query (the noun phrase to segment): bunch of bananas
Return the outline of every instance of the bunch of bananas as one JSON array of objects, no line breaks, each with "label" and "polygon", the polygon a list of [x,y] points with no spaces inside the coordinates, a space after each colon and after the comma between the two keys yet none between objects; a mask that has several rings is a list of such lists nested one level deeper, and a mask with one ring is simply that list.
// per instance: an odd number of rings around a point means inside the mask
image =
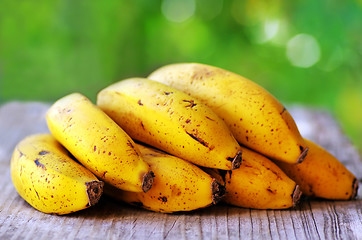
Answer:
[{"label": "bunch of bananas", "polygon": [[133,78],[120,81],[98,92],[96,105],[81,93],[73,93],[58,100],[48,110],[46,118],[50,134],[38,134],[26,137],[15,148],[11,161],[11,174],[13,183],[20,196],[36,209],[46,213],[65,214],[81,210],[96,204],[104,193],[116,199],[153,211],[169,213],[180,211],[189,211],[213,205],[221,201],[239,207],[259,209],[284,209],[296,206],[302,194],[312,197],[340,200],[348,200],[356,197],[358,186],[356,178],[341,162],[321,147],[301,136],[293,119],[284,106],[267,91],[255,83],[236,74],[216,67],[194,63],[165,65],[145,78]]}]

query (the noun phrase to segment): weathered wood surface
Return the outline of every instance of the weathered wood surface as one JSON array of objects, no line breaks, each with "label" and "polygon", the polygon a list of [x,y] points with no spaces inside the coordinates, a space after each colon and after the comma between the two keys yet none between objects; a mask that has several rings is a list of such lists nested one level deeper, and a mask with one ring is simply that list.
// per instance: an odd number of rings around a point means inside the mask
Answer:
[{"label": "weathered wood surface", "polygon": [[[47,215],[37,211],[19,197],[11,182],[9,167],[9,163],[12,151],[17,142],[29,134],[48,132],[44,119],[44,115],[49,105],[40,103],[27,103],[11,102],[0,107],[0,239],[173,239],[324,239],[362,239],[362,193],[360,189],[356,201],[345,201],[304,200],[301,204],[294,209],[286,210],[253,210],[221,205],[203,209],[188,213],[168,214],[154,213],[119,203],[105,197],[95,206],[86,210],[64,216]],[[329,114],[322,112],[294,106],[290,110],[304,136],[315,141],[325,147],[341,160],[361,181],[362,175],[362,163],[359,154],[340,130],[338,125]]]}]

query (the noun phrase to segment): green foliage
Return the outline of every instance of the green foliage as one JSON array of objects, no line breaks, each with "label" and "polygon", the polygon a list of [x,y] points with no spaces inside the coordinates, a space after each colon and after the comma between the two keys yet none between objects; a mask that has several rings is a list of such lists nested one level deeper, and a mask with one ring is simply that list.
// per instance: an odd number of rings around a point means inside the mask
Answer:
[{"label": "green foliage", "polygon": [[[345,1],[283,1],[193,0],[183,1],[179,0],[89,1],[52,0],[42,1],[20,0],[21,1],[0,0],[0,102],[15,100],[29,100],[54,101],[68,93],[79,91],[94,100],[98,91],[113,82],[130,77],[144,77],[157,67],[165,64],[177,62],[201,62],[221,67],[238,73],[261,84],[284,103],[299,103],[329,109],[342,123],[344,128],[358,145],[362,146],[361,108],[362,104],[362,53],[361,40],[362,18],[362,2],[349,0]],[[289,41],[299,34],[305,34],[316,41],[320,54],[317,61],[308,67],[298,67],[298,61],[304,57],[308,60],[316,51],[310,52],[302,46],[308,47],[308,42],[302,42],[296,59],[288,57],[288,51],[297,51],[288,45]]]}]

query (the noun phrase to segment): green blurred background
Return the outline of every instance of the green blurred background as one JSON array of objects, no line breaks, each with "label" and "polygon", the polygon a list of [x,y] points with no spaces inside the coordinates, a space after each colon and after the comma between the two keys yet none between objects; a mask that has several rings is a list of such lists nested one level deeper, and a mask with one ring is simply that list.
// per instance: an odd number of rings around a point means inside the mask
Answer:
[{"label": "green blurred background", "polygon": [[98,91],[113,82],[130,77],[144,77],[157,68],[165,64],[179,62],[199,62],[213,65],[233,71],[257,82],[268,90],[285,104],[301,104],[329,110],[338,119],[344,130],[361,150],[362,148],[362,53],[362,0],[289,1],[225,0],[116,0],[96,1],[58,0],[39,1],[21,0],[0,0],[0,103],[15,100],[51,102],[69,93],[76,91],[83,93],[94,101]]}]

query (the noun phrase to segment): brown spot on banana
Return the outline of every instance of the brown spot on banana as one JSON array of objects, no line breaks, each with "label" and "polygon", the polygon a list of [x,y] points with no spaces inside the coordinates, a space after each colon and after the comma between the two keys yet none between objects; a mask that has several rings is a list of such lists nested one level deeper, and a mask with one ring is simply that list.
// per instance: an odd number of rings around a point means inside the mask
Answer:
[{"label": "brown spot on banana", "polygon": [[266,189],[266,190],[271,193],[274,194],[276,194],[276,191],[271,189],[270,186]]},{"label": "brown spot on banana", "polygon": [[282,180],[282,178],[279,174],[279,173],[275,171],[268,167],[266,168],[269,172],[270,171],[276,176],[277,180]]},{"label": "brown spot on banana", "polygon": [[45,155],[51,153],[48,151],[42,150],[44,151],[39,152],[38,155]]},{"label": "brown spot on banana", "polygon": [[145,128],[142,121],[141,120],[140,124],[143,130],[145,130]]},{"label": "brown spot on banana", "polygon": [[208,69],[204,68],[202,69],[196,70],[192,77],[191,76],[192,83],[195,80],[202,80],[205,78],[203,77],[209,78],[213,76],[215,74],[214,71],[209,71]]},{"label": "brown spot on banana", "polygon": [[86,187],[87,194],[88,198],[89,201],[87,206],[92,206],[96,204],[99,200],[102,194],[103,194],[103,190],[104,182],[100,181],[93,181],[85,183]]},{"label": "brown spot on banana", "polygon": [[34,190],[39,200],[40,200],[40,197],[38,193],[34,187]]},{"label": "brown spot on banana", "polygon": [[207,116],[205,117],[211,121],[215,121],[215,120]]},{"label": "brown spot on banana", "polygon": [[198,104],[194,103],[194,100],[183,100],[183,102],[185,102],[190,103],[184,107],[188,107],[192,108],[196,106]]},{"label": "brown spot on banana", "polygon": [[194,135],[193,134],[186,131],[187,134],[195,140],[199,142],[201,144],[206,147],[208,147],[208,143],[206,142],[202,139]]},{"label": "brown spot on banana", "polygon": [[17,150],[19,153],[19,158],[23,156],[25,154],[23,152],[18,149]]},{"label": "brown spot on banana", "polygon": [[144,193],[145,191],[145,193],[149,190],[150,190],[153,184],[155,175],[153,172],[154,171],[149,171],[149,172],[145,174],[142,176],[143,180],[142,181],[142,189]]},{"label": "brown spot on banana", "polygon": [[133,150],[135,148],[133,144],[129,141],[127,143],[128,147],[129,145]]},{"label": "brown spot on banana", "polygon": [[143,106],[143,102],[142,104],[141,99],[139,99],[137,103],[139,104],[137,105]]},{"label": "brown spot on banana", "polygon": [[167,202],[168,198],[167,200],[167,197],[163,196],[164,197],[160,197],[157,199],[163,202]]},{"label": "brown spot on banana", "polygon": [[232,175],[232,171],[230,170],[227,171],[227,172],[229,175],[229,179],[231,179]]},{"label": "brown spot on banana", "polygon": [[40,163],[38,158],[34,160],[34,163],[38,166],[36,167],[40,167],[44,169],[45,170],[47,170],[45,166],[41,163]]}]

